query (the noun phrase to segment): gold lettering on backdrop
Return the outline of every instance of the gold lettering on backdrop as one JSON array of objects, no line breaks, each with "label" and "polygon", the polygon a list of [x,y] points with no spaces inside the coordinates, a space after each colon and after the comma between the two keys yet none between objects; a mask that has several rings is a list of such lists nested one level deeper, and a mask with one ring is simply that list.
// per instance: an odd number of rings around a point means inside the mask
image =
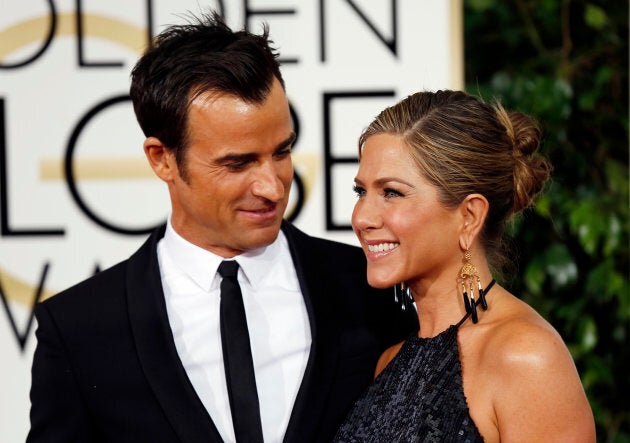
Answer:
[{"label": "gold lettering on backdrop", "polygon": [[[117,19],[91,14],[85,14],[83,18],[86,34],[93,37],[102,38],[129,48],[139,54],[146,45],[146,29],[138,27],[132,24]],[[9,54],[32,43],[40,41],[42,37],[42,29],[48,29],[48,16],[29,19],[13,25],[0,31],[0,61],[4,60]],[[66,36],[76,36],[75,13],[63,13],[58,15],[58,24],[55,37]]]},{"label": "gold lettering on backdrop", "polygon": [[[33,302],[33,295],[37,289],[36,287],[0,269],[0,278],[5,295],[9,301],[15,302],[25,306],[31,306]],[[43,300],[53,295],[52,291],[43,291],[40,300]]]},{"label": "gold lettering on backdrop", "polygon": [[[142,179],[155,178],[154,174],[147,161],[144,157],[123,158],[107,157],[92,157],[78,160],[75,165],[74,172],[75,179],[82,180]],[[39,167],[40,179],[46,181],[57,180],[61,180],[65,178],[63,167],[61,160],[49,159],[45,159],[40,161]]]}]

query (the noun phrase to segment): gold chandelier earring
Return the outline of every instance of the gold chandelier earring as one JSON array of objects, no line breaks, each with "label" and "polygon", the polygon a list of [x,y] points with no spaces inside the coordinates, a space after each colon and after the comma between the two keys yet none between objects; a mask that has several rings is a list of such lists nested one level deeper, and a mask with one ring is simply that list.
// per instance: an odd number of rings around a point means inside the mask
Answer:
[{"label": "gold chandelier earring", "polygon": [[[467,314],[471,315],[473,323],[477,323],[478,321],[477,305],[480,304],[484,311],[488,309],[487,302],[485,296],[490,289],[494,285],[495,281],[494,278],[485,289],[482,288],[479,273],[477,269],[471,262],[472,256],[467,248],[464,255],[464,264],[460,272],[460,280],[462,287],[462,291],[465,307]],[[478,299],[475,299],[475,286],[477,287],[478,293]]]}]

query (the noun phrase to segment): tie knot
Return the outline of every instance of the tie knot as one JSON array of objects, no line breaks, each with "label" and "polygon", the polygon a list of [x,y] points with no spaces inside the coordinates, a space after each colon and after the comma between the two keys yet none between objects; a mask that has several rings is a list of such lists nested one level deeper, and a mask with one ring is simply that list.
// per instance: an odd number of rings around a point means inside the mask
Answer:
[{"label": "tie knot", "polygon": [[239,266],[237,261],[231,260],[225,260],[221,262],[221,263],[218,269],[218,273],[224,278],[236,278]]}]

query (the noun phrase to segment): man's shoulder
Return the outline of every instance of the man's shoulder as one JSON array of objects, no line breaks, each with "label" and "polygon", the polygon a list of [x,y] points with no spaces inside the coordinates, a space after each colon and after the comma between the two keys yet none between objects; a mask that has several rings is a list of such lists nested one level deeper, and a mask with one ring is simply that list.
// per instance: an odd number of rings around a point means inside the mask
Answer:
[{"label": "man's shoulder", "polygon": [[112,294],[118,292],[118,288],[123,287],[126,273],[125,268],[129,258],[104,270],[96,272],[95,274],[66,288],[40,303],[52,308],[61,308],[62,306],[86,303],[94,303],[100,294]]},{"label": "man's shoulder", "polygon": [[351,279],[357,283],[367,285],[366,272],[366,258],[361,248],[348,244],[324,238],[308,235],[294,226],[285,223],[282,230],[287,238],[296,269],[301,270],[304,275],[327,275],[328,281],[335,281],[341,279]]},{"label": "man's shoulder", "polygon": [[161,227],[154,231],[152,235],[129,257],[120,261],[105,269],[98,271],[92,275],[70,286],[44,301],[42,303],[51,306],[60,306],[68,304],[82,303],[94,303],[100,297],[111,298],[115,294],[120,293],[124,290],[130,262],[139,260],[143,263],[148,263],[150,260],[150,255],[154,252],[157,242],[163,233],[163,228]]},{"label": "man's shoulder", "polygon": [[333,250],[353,255],[362,254],[362,251],[360,247],[334,240],[308,234],[301,230],[292,223],[285,221],[282,228],[289,241],[290,244],[307,245],[324,250]]}]

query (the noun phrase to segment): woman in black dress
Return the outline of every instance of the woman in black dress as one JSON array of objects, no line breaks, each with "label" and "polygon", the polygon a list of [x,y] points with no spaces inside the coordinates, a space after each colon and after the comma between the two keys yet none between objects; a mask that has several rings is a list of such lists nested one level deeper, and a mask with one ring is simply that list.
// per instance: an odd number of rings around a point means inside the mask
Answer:
[{"label": "woman in black dress", "polygon": [[595,428],[592,412],[571,356],[559,333],[533,309],[493,280],[511,259],[501,245],[505,227],[512,217],[531,205],[548,180],[551,166],[538,152],[541,134],[534,120],[518,112],[507,112],[499,103],[488,104],[466,93],[454,91],[419,92],[384,110],[363,133],[359,141],[360,167],[354,183],[358,198],[351,221],[368,260],[368,283],[381,288],[399,284],[396,294],[407,309],[417,308],[420,332],[386,351],[379,361],[374,382],[352,410],[336,436],[337,442],[514,442],[595,442]]}]

